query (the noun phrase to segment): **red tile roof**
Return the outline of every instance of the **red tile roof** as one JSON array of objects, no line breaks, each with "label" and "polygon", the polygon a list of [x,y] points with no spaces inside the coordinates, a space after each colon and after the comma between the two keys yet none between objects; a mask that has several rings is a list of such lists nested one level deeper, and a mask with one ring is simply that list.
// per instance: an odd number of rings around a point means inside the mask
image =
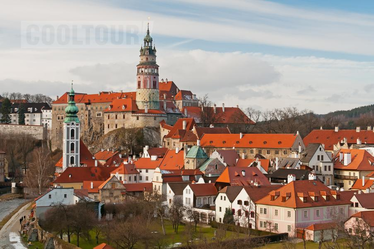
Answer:
[{"label": "red tile roof", "polygon": [[261,167],[265,169],[264,170],[268,172],[269,171],[270,161],[269,159],[240,159],[242,158],[238,159],[237,164],[236,162],[236,167],[247,167],[252,164],[258,160],[261,164]]},{"label": "red tile roof", "polygon": [[[94,94],[76,93],[75,96],[75,102],[78,103],[109,103],[116,99],[124,99],[122,98],[131,99],[129,98],[135,99],[136,97],[136,92],[101,92],[98,94]],[[53,102],[53,104],[66,104],[68,100],[68,94],[66,91],[60,98]]]},{"label": "red tile roof", "polygon": [[[357,149],[341,149],[337,154],[334,159],[334,169],[345,170],[356,170],[369,171],[373,171],[374,169],[374,158],[370,153],[365,150]],[[351,155],[351,163],[346,166],[344,164],[344,158],[341,162],[339,159],[340,155],[340,153],[350,153]]]},{"label": "red tile roof", "polygon": [[170,91],[174,88],[176,88],[176,86],[174,82],[172,81],[168,81],[166,82],[159,82],[159,91]]},{"label": "red tile roof", "polygon": [[362,184],[362,179],[357,179],[354,183],[351,188],[353,190],[367,190],[365,189],[371,188],[374,183],[374,180],[370,179],[365,179],[364,187]]},{"label": "red tile roof", "polygon": [[[254,122],[248,118],[240,108],[236,107],[225,107],[225,111],[223,113],[222,107],[216,107],[216,113],[214,113],[213,108],[214,107],[205,107],[206,112],[207,112],[215,117],[211,120],[215,120],[214,124],[215,123],[220,124],[255,124],[255,122]],[[189,107],[183,107],[182,111],[183,115],[187,113],[187,117],[194,118],[197,123],[201,123],[201,107],[193,107],[187,106]]]},{"label": "red tile roof", "polygon": [[153,188],[152,185],[152,183],[132,183],[130,184],[124,184],[125,188],[126,188],[126,192],[145,192],[143,191],[151,192]]},{"label": "red tile roof", "polygon": [[115,167],[69,167],[53,182],[57,184],[60,183],[82,183],[85,181],[103,181],[107,180],[110,176],[110,174],[114,169],[115,171]]},{"label": "red tile roof", "polygon": [[359,193],[361,194],[356,194],[355,196],[363,208],[368,209],[374,209],[374,193]]},{"label": "red tile roof", "polygon": [[360,212],[359,212],[351,216],[351,218],[353,217],[357,218],[361,218],[371,227],[373,227],[374,225],[374,211],[362,211]]},{"label": "red tile roof", "polygon": [[214,184],[215,183],[208,183],[204,184],[189,184],[190,187],[194,193],[195,196],[213,196],[217,195],[218,192]]},{"label": "red tile roof", "polygon": [[192,130],[193,126],[195,125],[195,121],[191,118],[181,118],[177,120],[177,121],[174,125],[170,131],[165,137],[165,138],[169,138],[180,139],[181,137],[179,131],[180,130],[184,131],[183,130],[183,121],[186,121],[186,130]]},{"label": "red tile roof", "polygon": [[211,128],[209,127],[199,127],[195,126],[194,128],[199,139],[201,139],[204,134],[229,134],[231,133],[228,127],[215,127]]},{"label": "red tile roof", "polygon": [[269,194],[272,191],[279,189],[283,185],[269,185],[267,186],[245,186],[243,187],[252,201],[255,202]]},{"label": "red tile roof", "polygon": [[106,161],[117,154],[119,153],[117,152],[119,151],[103,150],[98,152],[93,156],[98,160],[102,160]]},{"label": "red tile roof", "polygon": [[174,99],[177,100],[191,100],[193,99],[193,95],[191,91],[185,90],[181,90],[176,94]]},{"label": "red tile roof", "polygon": [[247,168],[235,167],[226,167],[225,169],[215,182],[218,183],[227,183],[231,185],[232,186],[246,186],[255,185],[255,183],[257,183],[261,186],[267,185],[271,185],[270,184],[267,178],[262,174],[258,168],[254,167]]},{"label": "red tile roof", "polygon": [[185,151],[181,150],[177,153],[176,154],[176,150],[168,150],[168,151],[165,155],[161,163],[160,168],[162,170],[179,170],[183,168],[184,166],[184,152]]},{"label": "red tile roof", "polygon": [[155,155],[160,158],[163,158],[168,150],[167,148],[150,148],[149,150],[148,148],[148,152],[150,156]]},{"label": "red tile roof", "polygon": [[[320,206],[346,205],[350,204],[350,200],[345,200],[340,197],[340,193],[334,190],[329,189],[329,188],[319,181],[315,180],[297,180],[283,186],[277,190],[271,192],[266,196],[255,203],[276,206],[280,206],[294,208],[302,208]],[[313,200],[312,196],[313,197],[318,199]],[[306,201],[304,203],[304,196]]]},{"label": "red tile roof", "polygon": [[333,222],[328,222],[326,223],[319,223],[313,224],[305,228],[307,230],[317,231],[324,230],[332,229],[337,228],[337,223]]},{"label": "red tile roof", "polygon": [[[99,193],[99,186],[105,181],[83,181],[83,189],[89,190],[88,191],[88,193]],[[93,184],[92,189],[91,187],[91,183]]]},{"label": "red tile roof", "polygon": [[236,150],[230,149],[226,150],[216,150],[220,155],[223,159],[223,160],[227,165],[228,166],[235,166],[237,161],[239,158],[239,156]]},{"label": "red tile roof", "polygon": [[240,140],[240,134],[204,134],[201,140],[201,147],[231,148],[235,147],[236,148],[291,148],[294,144],[298,135],[292,134],[243,134]]},{"label": "red tile roof", "polygon": [[109,106],[109,107],[104,110],[104,112],[110,113],[117,112],[135,112],[139,111],[139,110],[134,99],[127,98],[125,99],[114,99]]},{"label": "red tile roof", "polygon": [[115,173],[122,174],[139,174],[138,170],[136,169],[134,164],[124,164],[120,165],[121,166],[115,168],[111,173],[112,174],[117,174]]},{"label": "red tile roof", "polygon": [[160,121],[160,125],[161,127],[170,131],[173,127],[173,126],[167,124],[165,120],[161,120],[163,121]]},{"label": "red tile roof", "polygon": [[324,145],[326,150],[333,150],[333,146],[340,142],[346,137],[348,144],[356,144],[358,138],[361,140],[362,144],[374,144],[374,132],[371,130],[361,130],[358,132],[355,130],[340,130],[336,133],[335,130],[313,130],[304,138],[304,142],[305,146],[311,143],[319,143]]},{"label": "red tile roof", "polygon": [[151,158],[139,158],[138,160],[134,162],[136,169],[155,169],[161,165],[162,159],[158,158],[155,160],[151,160]]}]

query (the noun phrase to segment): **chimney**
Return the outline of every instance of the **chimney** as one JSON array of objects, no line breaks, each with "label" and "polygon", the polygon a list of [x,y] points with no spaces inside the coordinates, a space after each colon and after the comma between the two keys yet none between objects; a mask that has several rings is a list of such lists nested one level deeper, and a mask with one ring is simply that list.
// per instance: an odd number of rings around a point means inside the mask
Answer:
[{"label": "chimney", "polygon": [[166,93],[164,93],[163,96],[164,100],[166,100]]},{"label": "chimney", "polygon": [[222,112],[225,112],[225,106],[223,102],[222,105]]},{"label": "chimney", "polygon": [[292,183],[290,182],[296,181],[296,175],[294,174],[288,174],[288,179],[287,183]]},{"label": "chimney", "polygon": [[179,152],[179,148],[177,146],[175,149],[175,153],[178,154]]},{"label": "chimney", "polygon": [[338,132],[339,131],[339,127],[337,126],[335,126],[335,130],[333,131]]},{"label": "chimney", "polygon": [[301,143],[300,145],[299,143],[298,150],[299,155],[302,151]]},{"label": "chimney", "polygon": [[351,153],[347,152],[348,153],[344,153],[344,166],[346,166],[350,164],[351,162]]},{"label": "chimney", "polygon": [[93,182],[91,180],[91,184],[89,185],[91,185],[91,189],[93,189]]},{"label": "chimney", "polygon": [[98,167],[98,160],[95,160],[95,167]]},{"label": "chimney", "polygon": [[148,104],[147,102],[144,106],[145,110],[145,113],[148,113]]},{"label": "chimney", "polygon": [[366,186],[365,185],[365,176],[362,176],[362,187]]},{"label": "chimney", "polygon": [[166,99],[163,100],[163,106],[165,107],[163,107],[166,112],[167,106]]},{"label": "chimney", "polygon": [[197,146],[200,147],[200,140],[198,138],[197,142]]},{"label": "chimney", "polygon": [[184,158],[186,158],[187,152],[187,146],[185,143],[184,148]]},{"label": "chimney", "polygon": [[275,167],[277,171],[279,168],[279,159],[280,158],[276,157],[275,162]]},{"label": "chimney", "polygon": [[360,127],[356,127],[356,132],[360,132]]},{"label": "chimney", "polygon": [[240,139],[244,138],[243,137],[243,133],[242,132],[238,135],[240,135]]},{"label": "chimney", "polygon": [[360,138],[357,138],[357,143],[356,141],[357,145],[359,145],[361,144],[361,142]]},{"label": "chimney", "polygon": [[235,106],[239,109],[239,105]]},{"label": "chimney", "polygon": [[56,100],[60,99],[59,98],[58,94],[56,97]]},{"label": "chimney", "polygon": [[101,152],[104,152],[104,149],[102,147]]},{"label": "chimney", "polygon": [[367,130],[369,131],[373,128],[371,126],[367,126]]},{"label": "chimney", "polygon": [[156,161],[157,159],[157,155],[152,155],[151,157],[151,161]]},{"label": "chimney", "polygon": [[183,120],[182,125],[183,130],[186,130],[187,123],[186,120]]},{"label": "chimney", "polygon": [[320,130],[323,130],[323,128],[324,127],[320,126]]},{"label": "chimney", "polygon": [[300,135],[299,131],[297,131],[296,134],[297,136]]},{"label": "chimney", "polygon": [[313,173],[309,173],[308,178],[310,180],[316,180],[316,175]]},{"label": "chimney", "polygon": [[122,158],[122,154],[119,154],[119,158]]},{"label": "chimney", "polygon": [[185,107],[184,112],[185,117],[187,117],[187,109]]},{"label": "chimney", "polygon": [[339,161],[342,162],[343,160],[344,154],[345,153],[341,152],[339,154]]},{"label": "chimney", "polygon": [[216,115],[216,104],[213,105],[213,110]]},{"label": "chimney", "polygon": [[242,159],[245,159],[245,153],[243,151],[242,155]]}]

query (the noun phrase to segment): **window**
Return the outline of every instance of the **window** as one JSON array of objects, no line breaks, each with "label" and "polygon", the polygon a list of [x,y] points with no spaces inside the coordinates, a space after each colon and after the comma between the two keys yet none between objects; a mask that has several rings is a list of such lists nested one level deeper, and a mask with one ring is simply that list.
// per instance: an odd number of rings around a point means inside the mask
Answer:
[{"label": "window", "polygon": [[260,221],[260,227],[263,227],[263,221]]},{"label": "window", "polygon": [[146,169],[146,173],[148,173],[148,169]]},{"label": "window", "polygon": [[331,171],[331,166],[328,166],[328,170]]},{"label": "window", "polygon": [[275,216],[278,216],[278,210],[276,208],[275,212]]},{"label": "window", "polygon": [[139,120],[139,117],[137,115],[137,120]]},{"label": "window", "polygon": [[254,150],[252,148],[250,151],[250,154],[253,154],[254,152]]},{"label": "window", "polygon": [[319,217],[320,217],[320,210],[316,210],[316,216]]},{"label": "window", "polygon": [[287,211],[287,217],[291,217],[291,211]]},{"label": "window", "polygon": [[242,211],[240,208],[238,211],[238,216],[241,216],[242,214],[241,210]]},{"label": "window", "polygon": [[262,150],[260,148],[258,151],[258,154],[262,154]]},{"label": "window", "polygon": [[324,171],[327,171],[327,166],[325,164],[324,169]]},{"label": "window", "polygon": [[291,225],[288,225],[287,227],[287,231],[290,232],[291,232]]},{"label": "window", "polygon": [[49,194],[49,199],[51,199],[51,194]]},{"label": "window", "polygon": [[304,218],[308,218],[308,212],[306,211],[304,211]]},{"label": "window", "polygon": [[249,202],[248,201],[244,201],[244,205],[247,206],[249,206]]},{"label": "window", "polygon": [[358,202],[355,202],[354,205],[356,207],[358,207]]},{"label": "window", "polygon": [[223,196],[221,194],[220,199],[223,200]]},{"label": "window", "polygon": [[102,117],[102,112],[97,112],[96,115],[96,117]]},{"label": "window", "polygon": [[254,211],[251,211],[251,218],[254,218],[255,214]]},{"label": "window", "polygon": [[245,211],[245,217],[248,218],[249,216],[249,211]]},{"label": "window", "polygon": [[321,156],[321,161],[325,160],[324,159],[324,156],[322,154]]},{"label": "window", "polygon": [[278,230],[278,223],[275,223],[274,226],[274,228],[277,232]]},{"label": "window", "polygon": [[67,198],[67,194],[64,194],[64,198]]},{"label": "window", "polygon": [[317,159],[319,162],[320,160],[320,156],[318,154]]},{"label": "window", "polygon": [[232,215],[235,215],[235,209],[232,209]]},{"label": "window", "polygon": [[139,181],[142,181],[142,176],[139,176]]},{"label": "window", "polygon": [[148,176],[146,176],[146,181],[148,181]]},{"label": "window", "polygon": [[270,154],[270,150],[267,150],[267,154]]},{"label": "window", "polygon": [[137,176],[134,176],[134,180],[136,183],[137,179]]},{"label": "window", "polygon": [[224,201],[226,201],[226,196],[224,196]]},{"label": "window", "polygon": [[238,205],[242,205],[242,200],[238,200],[237,203]]},{"label": "window", "polygon": [[275,154],[279,154],[279,150],[275,150]]},{"label": "window", "polygon": [[264,208],[264,214],[267,214],[267,210],[268,209]]},{"label": "window", "polygon": [[263,208],[260,208],[260,214],[263,214]]},{"label": "window", "polygon": [[130,175],[128,178],[130,183],[132,180]]}]

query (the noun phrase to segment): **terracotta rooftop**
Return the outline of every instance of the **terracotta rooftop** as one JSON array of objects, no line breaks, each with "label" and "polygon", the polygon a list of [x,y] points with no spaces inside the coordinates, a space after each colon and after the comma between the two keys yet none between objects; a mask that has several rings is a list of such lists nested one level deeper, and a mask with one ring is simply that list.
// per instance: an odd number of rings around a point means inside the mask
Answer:
[{"label": "terracotta rooftop", "polygon": [[[374,169],[374,158],[370,153],[365,150],[357,149],[341,149],[337,154],[334,159],[334,169],[345,170],[356,170],[369,171],[373,171]],[[340,154],[341,153],[345,154],[350,152],[351,156],[351,161],[348,165],[344,166],[344,155],[342,161],[339,160]]]},{"label": "terracotta rooftop", "polygon": [[148,152],[150,156],[155,155],[159,158],[163,158],[168,150],[167,148],[151,148],[147,150],[149,151]]},{"label": "terracotta rooftop", "polygon": [[334,190],[330,189],[318,180],[301,180],[297,181],[293,181],[288,184],[283,186],[275,191],[271,192],[263,198],[255,202],[258,204],[296,208],[302,208],[320,206],[325,206],[346,205],[351,204],[350,200],[344,200],[340,198],[340,193]]},{"label": "terracotta rooftop", "polygon": [[151,192],[153,187],[152,188],[152,183],[130,183],[128,184],[122,184],[125,186],[126,190],[126,192],[145,192],[143,191]]},{"label": "terracotta rooftop", "polygon": [[[99,193],[99,186],[105,181],[83,181],[83,189],[89,190],[88,191],[88,193]],[[91,189],[91,185],[92,183],[92,187]]]},{"label": "terracotta rooftop", "polygon": [[[93,158],[93,156],[86,146],[83,142],[84,141],[80,140],[80,164],[88,167],[92,167],[95,166],[95,161]],[[63,166],[63,157],[61,157],[61,159],[57,162],[55,166],[58,167],[62,168]]]},{"label": "terracotta rooftop", "polygon": [[181,90],[175,95],[174,99],[177,100],[193,100],[193,95],[191,91],[185,90]]},{"label": "terracotta rooftop", "polygon": [[360,178],[361,179],[357,179],[354,183],[351,188],[353,190],[364,190],[369,189],[373,186],[374,182],[374,180],[370,179],[365,179],[365,182],[363,186],[362,181],[362,179]]},{"label": "terracotta rooftop", "polygon": [[309,143],[317,143],[324,144],[326,150],[333,150],[333,146],[345,139],[346,139],[348,144],[356,144],[358,139],[360,139],[362,144],[374,144],[374,134],[373,130],[361,130],[358,132],[355,130],[341,130],[339,129],[336,133],[335,130],[314,130],[309,133],[303,140],[306,147]]},{"label": "terracotta rooftop", "polygon": [[227,183],[231,185],[232,186],[244,186],[255,185],[255,182],[256,183],[262,186],[269,185],[270,185],[269,181],[268,181],[267,177],[262,174],[258,168],[254,167],[247,168],[237,167],[226,167],[225,169],[216,181],[216,183]]},{"label": "terracotta rooftop", "polygon": [[207,183],[205,184],[189,184],[190,187],[194,193],[195,196],[213,196],[217,195],[217,191],[218,192],[214,184],[215,183]]},{"label": "terracotta rooftop", "polygon": [[157,160],[153,160],[150,158],[139,158],[138,160],[134,162],[136,169],[155,169],[161,165],[162,159],[160,158],[155,159]]},{"label": "terracotta rooftop", "polygon": [[328,222],[326,223],[319,223],[313,224],[305,228],[307,230],[317,231],[324,230],[332,229],[337,228],[337,224],[333,222]]},{"label": "terracotta rooftop", "polygon": [[269,159],[243,159],[239,158],[235,166],[238,167],[248,167],[257,162],[257,160],[261,163],[261,167],[267,172],[269,171],[270,161]]},{"label": "terracotta rooftop", "polygon": [[82,183],[85,181],[104,181],[108,179],[110,177],[110,173],[114,170],[115,170],[115,167],[69,167],[53,182],[57,184],[60,183]]},{"label": "terracotta rooftop", "polygon": [[137,169],[136,169],[134,164],[123,164],[116,168],[110,173],[113,174],[117,174],[115,173],[122,174],[140,174]]},{"label": "terracotta rooftop", "polygon": [[201,147],[231,148],[235,147],[236,148],[292,148],[294,145],[298,136],[294,134],[243,134],[241,139],[239,134],[204,134],[201,140]]},{"label": "terracotta rooftop", "polygon": [[[101,92],[98,94],[91,94],[79,93],[75,93],[75,101],[77,104],[82,103],[109,103],[116,99],[125,99],[123,98],[129,99],[133,98],[134,100],[136,97],[136,92]],[[53,104],[67,104],[68,100],[68,92],[67,92],[62,95],[62,96],[52,103]]]},{"label": "terracotta rooftop", "polygon": [[228,127],[199,127],[195,126],[194,128],[197,135],[200,140],[204,134],[229,134],[231,133]]},{"label": "terracotta rooftop", "polygon": [[227,165],[228,166],[235,166],[237,161],[239,158],[239,156],[236,150],[230,149],[226,150],[216,150],[223,159],[223,160]]},{"label": "terracotta rooftop", "polygon": [[160,168],[162,170],[179,170],[183,168],[184,166],[184,151],[182,150],[177,153],[176,154],[176,150],[168,150],[168,151],[165,155],[161,163]]},{"label": "terracotta rooftop", "polygon": [[180,135],[179,130],[183,130],[183,121],[187,122],[186,123],[186,130],[192,130],[192,129],[195,124],[194,120],[191,118],[181,118],[177,120],[177,121],[174,125],[170,131],[165,137],[166,138],[181,138]]},{"label": "terracotta rooftop", "polygon": [[139,110],[134,99],[129,98],[123,99],[115,99],[110,103],[109,107],[104,110],[104,112],[110,113],[113,112],[135,112],[139,111]]},{"label": "terracotta rooftop", "polygon": [[370,227],[374,227],[374,211],[363,211],[359,212],[351,216],[351,217],[362,218]]},{"label": "terracotta rooftop", "polygon": [[93,248],[94,249],[115,249],[109,245],[105,244],[107,243],[103,243]]},{"label": "terracotta rooftop", "polygon": [[100,160],[106,161],[117,154],[118,154],[118,151],[104,150],[98,152],[94,155],[95,159]]},{"label": "terracotta rooftop", "polygon": [[374,193],[362,193],[358,194],[358,193],[354,195],[363,208],[368,209],[374,209]]}]

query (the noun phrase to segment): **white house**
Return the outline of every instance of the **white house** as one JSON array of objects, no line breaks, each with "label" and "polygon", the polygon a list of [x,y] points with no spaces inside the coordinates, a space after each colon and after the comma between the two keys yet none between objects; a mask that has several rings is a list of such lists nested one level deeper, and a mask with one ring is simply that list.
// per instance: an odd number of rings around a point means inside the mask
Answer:
[{"label": "white house", "polygon": [[52,108],[46,108],[44,107],[40,110],[42,111],[42,115],[41,122],[42,120],[42,125],[48,129],[46,130],[51,130],[52,126]]},{"label": "white house", "polygon": [[36,214],[37,218],[42,219],[46,211],[52,207],[62,205],[73,205],[77,203],[81,200],[92,201],[88,196],[88,192],[84,190],[77,189],[71,188],[54,188],[49,191],[43,195],[42,195],[36,199]]},{"label": "white house", "polygon": [[152,157],[146,158],[140,158],[136,161],[134,163],[136,168],[139,172],[139,182],[142,183],[148,183],[152,182],[152,181],[156,168],[160,166],[162,159],[163,158],[159,158],[155,155],[150,156]]},{"label": "white house", "polygon": [[168,207],[170,208],[175,201],[177,200],[181,202],[182,202],[183,196],[183,191],[189,183],[187,182],[177,182],[173,183],[167,183],[167,191],[166,198]]},{"label": "white house", "polygon": [[215,220],[220,223],[223,223],[225,214],[227,210],[232,210],[232,204],[239,193],[243,188],[243,186],[229,186],[225,187],[219,191],[215,201],[215,210],[216,216]]},{"label": "white house", "polygon": [[366,193],[359,191],[359,193],[357,193],[355,192],[350,200],[351,201],[351,205],[349,208],[349,216],[350,216],[359,212],[364,211],[373,211],[374,209],[374,193]]},{"label": "white house", "polygon": [[10,116],[11,122],[13,124],[19,124],[19,116],[20,108],[23,108],[23,110],[25,117],[25,125],[42,125],[42,111],[43,109],[51,111],[51,107],[46,103],[26,103],[18,104],[20,103],[16,103],[12,105]]},{"label": "white house", "polygon": [[215,205],[215,199],[217,194],[217,190],[214,184],[212,183],[208,183],[204,184],[191,184],[187,185],[183,191],[183,205],[186,207],[192,207],[201,208],[206,205],[213,206]]}]

